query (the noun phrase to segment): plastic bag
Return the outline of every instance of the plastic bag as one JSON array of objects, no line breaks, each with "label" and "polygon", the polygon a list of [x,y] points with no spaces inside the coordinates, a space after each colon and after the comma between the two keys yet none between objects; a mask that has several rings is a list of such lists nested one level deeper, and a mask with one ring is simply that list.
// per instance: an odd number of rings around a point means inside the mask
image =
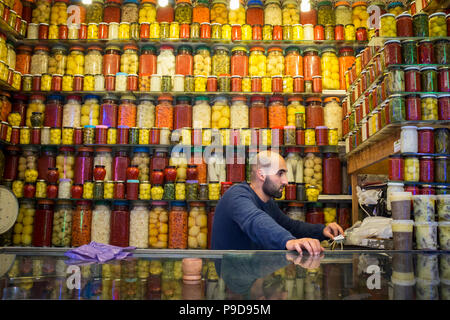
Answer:
[{"label": "plastic bag", "polygon": [[392,229],[391,225],[392,219],[383,217],[366,217],[362,222],[358,221],[350,228],[346,230],[346,240],[345,244],[350,245],[361,245],[363,239],[371,238],[388,239],[392,238]]}]

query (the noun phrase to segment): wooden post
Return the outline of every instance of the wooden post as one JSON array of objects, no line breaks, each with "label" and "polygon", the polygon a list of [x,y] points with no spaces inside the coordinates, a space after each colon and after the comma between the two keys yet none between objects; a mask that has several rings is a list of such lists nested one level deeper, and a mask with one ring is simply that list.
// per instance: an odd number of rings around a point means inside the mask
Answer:
[{"label": "wooden post", "polygon": [[357,173],[353,173],[352,175],[351,173],[351,178],[352,198],[352,225],[358,221],[359,213],[359,207],[357,194],[356,190],[357,184]]}]

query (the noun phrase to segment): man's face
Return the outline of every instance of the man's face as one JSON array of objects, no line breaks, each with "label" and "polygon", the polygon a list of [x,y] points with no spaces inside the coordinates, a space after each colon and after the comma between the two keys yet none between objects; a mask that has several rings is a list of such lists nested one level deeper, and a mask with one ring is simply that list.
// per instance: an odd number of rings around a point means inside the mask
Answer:
[{"label": "man's face", "polygon": [[288,184],[286,172],[287,170],[284,160],[279,163],[274,165],[273,169],[277,173],[269,175],[266,175],[265,180],[262,187],[263,192],[267,195],[274,198],[280,198],[282,195],[283,188]]}]

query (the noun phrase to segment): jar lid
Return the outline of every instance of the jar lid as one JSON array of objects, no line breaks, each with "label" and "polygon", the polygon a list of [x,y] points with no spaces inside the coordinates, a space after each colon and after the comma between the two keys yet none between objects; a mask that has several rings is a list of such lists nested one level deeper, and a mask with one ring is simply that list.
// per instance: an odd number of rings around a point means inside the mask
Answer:
[{"label": "jar lid", "polygon": [[439,94],[438,96],[439,100],[441,98],[450,97],[450,93],[448,94]]},{"label": "jar lid", "polygon": [[221,182],[222,185],[232,185],[232,182]]},{"label": "jar lid", "polygon": [[113,204],[115,206],[128,206],[128,202],[126,201],[122,201],[118,200],[120,201],[114,201]]},{"label": "jar lid", "polygon": [[328,97],[324,99],[324,101],[325,103],[333,101],[333,100],[339,103],[340,102],[338,97]]},{"label": "jar lid", "polygon": [[140,180],[128,180],[125,182],[130,183],[137,183],[138,185],[139,181]]},{"label": "jar lid", "polygon": [[401,43],[400,40],[389,40],[385,42],[385,45],[391,43],[399,43],[400,44]]},{"label": "jar lid", "polygon": [[363,1],[359,1],[354,3],[353,2],[352,8],[359,6],[367,6],[367,3]]},{"label": "jar lid", "polygon": [[402,131],[404,129],[416,129],[419,127],[415,126],[403,126],[401,127]]},{"label": "jar lid", "polygon": [[283,102],[284,100],[282,96],[273,96],[269,98],[269,103],[272,102],[279,101]]},{"label": "jar lid", "polygon": [[340,5],[350,6],[350,3],[346,1],[338,1],[337,3],[336,1],[335,7],[342,6]]},{"label": "jar lid", "polygon": [[250,52],[257,51],[261,51],[265,52],[265,49],[263,47],[259,47],[258,46],[250,48]]},{"label": "jar lid", "polygon": [[247,4],[247,6],[263,6],[263,2],[260,0],[249,0]]},{"label": "jar lid", "polygon": [[216,46],[215,48],[214,46],[214,51],[219,50],[223,50],[229,52],[228,48],[224,46]]},{"label": "jar lid", "polygon": [[91,202],[92,201],[84,200],[80,200],[76,202],[76,205],[85,205],[90,206]]},{"label": "jar lid", "polygon": [[387,185],[390,186],[404,186],[404,183],[400,182],[388,182]]},{"label": "jar lid", "polygon": [[404,71],[408,71],[413,70],[419,71],[421,69],[419,67],[411,66],[412,67],[408,67],[404,69]]},{"label": "jar lid", "polygon": [[291,52],[292,52],[300,53],[300,48],[292,46],[291,47],[287,47],[285,51],[286,53],[287,54]]},{"label": "jar lid", "polygon": [[437,98],[437,95],[435,94],[425,94],[420,96],[422,97],[420,98]]},{"label": "jar lid", "polygon": [[274,51],[283,52],[283,49],[279,47],[272,47],[268,49],[267,52],[272,52]]},{"label": "jar lid", "polygon": [[169,94],[163,94],[158,97],[158,101],[167,100],[173,101],[173,97]]},{"label": "jar lid", "polygon": [[432,127],[422,127],[418,128],[418,130],[434,130],[434,128]]},{"label": "jar lid", "polygon": [[186,202],[184,201],[172,201],[172,206],[186,206]]},{"label": "jar lid", "polygon": [[324,5],[331,6],[332,4],[332,2],[330,1],[322,1],[318,3],[317,6],[317,7],[324,6]]},{"label": "jar lid", "polygon": [[380,18],[387,17],[394,17],[395,19],[395,15],[391,13],[386,13],[382,15],[381,14]]},{"label": "jar lid", "polygon": [[45,51],[49,51],[49,48],[47,46],[39,45],[35,47],[34,50],[34,51],[43,50]]},{"label": "jar lid", "polygon": [[68,97],[67,95],[67,100],[74,100],[81,101],[81,96],[73,95],[69,95]]},{"label": "jar lid", "polygon": [[289,153],[297,153],[301,152],[301,149],[296,147],[290,147],[286,149],[286,152]]},{"label": "jar lid", "polygon": [[70,51],[84,51],[84,48],[80,46],[74,46],[70,48]]},{"label": "jar lid", "polygon": [[[64,99],[63,96],[56,94],[51,94],[53,95],[49,95],[47,98],[48,101],[53,100],[58,100],[62,101]],[[16,98],[15,95],[14,98]]]},{"label": "jar lid", "polygon": [[447,15],[443,12],[437,12],[432,14],[428,17],[431,19],[432,17],[441,16],[445,17]]},{"label": "jar lid", "polygon": [[251,102],[253,102],[260,101],[265,102],[265,97],[260,95],[255,95],[250,98]]},{"label": "jar lid", "polygon": [[396,18],[396,19],[400,19],[405,17],[410,18],[413,16],[407,12],[403,12],[405,13],[399,14]]},{"label": "jar lid", "polygon": [[427,66],[423,67],[420,69],[421,71],[428,70],[437,70],[437,67],[430,66]]},{"label": "jar lid", "polygon": [[237,47],[233,47],[231,51],[231,52],[242,51],[246,52],[247,53],[248,51],[246,47],[242,46],[235,46]]}]

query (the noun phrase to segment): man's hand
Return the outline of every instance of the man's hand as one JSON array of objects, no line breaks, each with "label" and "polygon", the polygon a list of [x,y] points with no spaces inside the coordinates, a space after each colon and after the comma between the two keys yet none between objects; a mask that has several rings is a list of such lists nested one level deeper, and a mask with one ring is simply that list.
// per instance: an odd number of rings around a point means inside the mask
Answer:
[{"label": "man's hand", "polygon": [[341,234],[344,234],[344,231],[341,226],[339,226],[336,222],[335,224],[334,222],[329,224],[324,228],[323,233],[323,235],[333,240],[335,236],[337,236]]},{"label": "man's hand", "polygon": [[321,260],[324,256],[323,252],[318,256],[304,256],[296,254],[297,253],[288,252],[286,255],[286,259],[289,261],[306,269],[315,269],[319,268]]},{"label": "man's hand", "polygon": [[302,254],[302,248],[307,250],[310,255],[318,255],[325,250],[322,246],[321,248],[320,242],[316,239],[308,238],[302,238],[300,239],[296,239],[290,240],[286,242],[286,249],[289,250],[296,250],[301,256]]}]

